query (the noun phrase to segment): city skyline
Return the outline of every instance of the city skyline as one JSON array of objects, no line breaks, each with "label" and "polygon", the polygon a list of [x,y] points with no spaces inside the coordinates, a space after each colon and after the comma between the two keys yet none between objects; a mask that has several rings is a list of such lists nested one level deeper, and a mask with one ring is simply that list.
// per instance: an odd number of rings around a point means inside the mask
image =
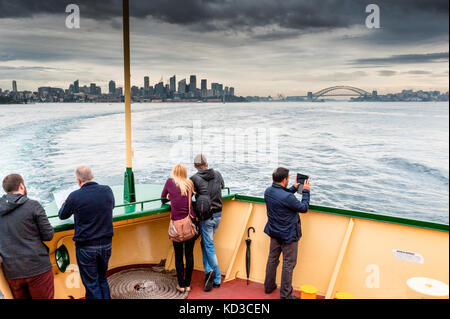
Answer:
[{"label": "city skyline", "polygon": [[[162,77],[152,85],[150,76],[144,76],[143,81],[143,86],[137,85],[131,83],[131,91],[135,88],[146,90],[154,90],[160,83],[164,87],[168,87],[170,91],[175,91],[179,93],[184,93],[189,92],[192,88],[192,91],[199,90],[201,91],[206,90],[231,91],[233,96],[236,89],[232,86],[228,86],[221,83],[213,82],[207,82],[210,80],[201,78],[199,82],[196,75],[189,75],[189,83],[186,77],[178,81],[176,80],[176,76],[175,74],[165,81]],[[123,85],[112,78],[107,83],[106,87],[102,87],[91,81],[89,81],[82,86],[89,89],[91,94],[101,94],[101,92],[107,93],[105,92],[113,93],[117,89],[123,90]],[[47,85],[39,85],[38,87],[31,89],[19,89],[16,80],[12,80],[12,89],[0,87],[0,92],[25,92],[23,91],[37,92],[39,88],[46,87],[58,88],[64,90],[67,85],[59,87]],[[75,93],[80,93],[80,80],[78,79],[69,85],[69,90]],[[185,89],[181,90],[180,87],[183,82],[187,88],[187,92]],[[198,82],[200,83],[200,87],[196,87]],[[210,89],[207,88],[209,83]]]},{"label": "city skyline", "polygon": [[[169,79],[175,69],[180,74],[196,74],[198,79],[214,78],[238,88],[241,96],[264,95],[304,95],[309,91],[315,91],[331,85],[350,85],[385,93],[404,89],[448,91],[448,1],[378,1],[381,17],[381,29],[368,29],[364,23],[367,16],[365,1],[327,1],[325,6],[319,6],[314,2],[298,0],[285,0],[281,6],[278,2],[266,0],[212,3],[197,0],[160,2],[160,0],[149,2],[137,0],[131,3],[131,83],[140,83],[146,74],[152,74],[154,79]],[[113,77],[119,87],[124,81],[116,75],[123,74],[121,8],[116,1],[104,1],[95,4],[84,0],[76,2],[80,7],[81,29],[68,29],[65,25],[67,1],[45,1],[37,7],[29,1],[19,0],[13,4],[0,0],[0,88],[10,88],[12,78],[19,82],[19,89],[31,90],[41,83],[54,87],[61,87],[77,78],[84,83],[96,82],[105,91]]]},{"label": "city skyline", "polygon": [[[165,85],[161,79],[152,87],[149,76],[145,76],[141,87],[135,85],[131,86],[130,93],[133,102],[265,102],[269,101],[292,102],[314,102],[333,101],[335,97],[350,97],[350,101],[393,102],[403,101],[414,102],[449,102],[449,91],[429,90],[431,91],[404,89],[400,92],[383,94],[379,94],[377,90],[368,92],[360,88],[348,86],[335,86],[326,88],[316,92],[309,91],[306,96],[285,96],[280,94],[276,96],[235,96],[235,87],[229,87],[217,82],[211,82],[208,90],[208,79],[200,79],[200,89],[197,85],[197,75],[189,75],[189,84],[185,78],[177,82],[174,74]],[[67,89],[45,86],[40,87],[35,91],[18,91],[17,80],[12,80],[12,90],[0,90],[0,104],[28,103],[69,102],[105,102],[110,103],[119,102],[123,103],[125,99],[122,87],[117,87],[115,80],[110,80],[108,84],[108,92],[103,91],[96,83],[90,83],[89,86],[80,84],[79,80],[75,80]]]}]

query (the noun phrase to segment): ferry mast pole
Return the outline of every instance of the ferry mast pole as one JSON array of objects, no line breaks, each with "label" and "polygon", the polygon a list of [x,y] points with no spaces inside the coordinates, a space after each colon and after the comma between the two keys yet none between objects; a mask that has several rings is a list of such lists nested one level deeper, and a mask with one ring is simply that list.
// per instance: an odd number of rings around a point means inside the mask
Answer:
[{"label": "ferry mast pole", "polygon": [[124,79],[125,101],[125,120],[126,142],[126,170],[124,178],[124,201],[129,202],[136,202],[134,175],[132,168],[132,156],[133,158],[131,127],[131,100],[130,77],[130,41],[129,18],[129,0],[123,0],[123,36],[124,58]]}]

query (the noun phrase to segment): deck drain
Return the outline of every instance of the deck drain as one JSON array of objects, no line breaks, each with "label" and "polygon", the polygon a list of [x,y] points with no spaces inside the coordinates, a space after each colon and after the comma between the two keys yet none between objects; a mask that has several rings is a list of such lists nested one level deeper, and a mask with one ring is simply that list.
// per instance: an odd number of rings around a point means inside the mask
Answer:
[{"label": "deck drain", "polygon": [[118,272],[108,277],[111,294],[111,299],[183,299],[187,298],[188,293],[181,293],[176,289],[177,283],[177,278],[169,274],[155,272],[147,268],[137,268]]}]

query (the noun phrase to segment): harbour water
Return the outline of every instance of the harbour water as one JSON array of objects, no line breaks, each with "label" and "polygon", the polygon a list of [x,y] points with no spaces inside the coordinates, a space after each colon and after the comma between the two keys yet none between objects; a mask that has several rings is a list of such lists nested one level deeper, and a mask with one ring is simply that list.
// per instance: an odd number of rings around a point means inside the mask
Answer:
[{"label": "harbour water", "polygon": [[[449,224],[449,103],[368,103],[334,102],[315,103],[299,102],[272,102],[267,103],[153,103],[132,105],[134,170],[137,183],[163,184],[175,163],[181,162],[187,165],[191,175],[195,172],[192,163],[193,156],[200,151],[205,153],[212,167],[221,171],[227,185],[235,193],[262,197],[266,187],[271,184],[271,173],[277,165],[290,168],[292,177],[298,172],[311,176],[312,190],[311,204],[369,212]],[[124,104],[60,104],[4,105],[0,105],[0,177],[15,172],[23,175],[26,181],[29,195],[45,204],[54,199],[51,192],[74,185],[74,168],[82,164],[91,165],[98,182],[113,185],[122,185],[125,168]]]}]

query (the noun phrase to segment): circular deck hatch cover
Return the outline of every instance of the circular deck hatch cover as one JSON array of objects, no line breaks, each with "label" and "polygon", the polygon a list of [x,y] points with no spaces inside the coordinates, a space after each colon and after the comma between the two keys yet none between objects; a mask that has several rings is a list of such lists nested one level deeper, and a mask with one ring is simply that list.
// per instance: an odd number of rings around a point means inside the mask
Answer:
[{"label": "circular deck hatch cover", "polygon": [[171,275],[162,273],[158,273],[146,268],[135,268],[137,269],[126,270],[118,272],[108,277],[108,280],[112,299],[185,299],[189,293],[181,293],[176,289],[177,283],[177,278]]},{"label": "circular deck hatch cover", "polygon": [[449,286],[442,282],[431,278],[419,277],[415,277],[407,280],[407,285],[412,289],[424,295],[436,297],[444,297],[449,295]]}]

